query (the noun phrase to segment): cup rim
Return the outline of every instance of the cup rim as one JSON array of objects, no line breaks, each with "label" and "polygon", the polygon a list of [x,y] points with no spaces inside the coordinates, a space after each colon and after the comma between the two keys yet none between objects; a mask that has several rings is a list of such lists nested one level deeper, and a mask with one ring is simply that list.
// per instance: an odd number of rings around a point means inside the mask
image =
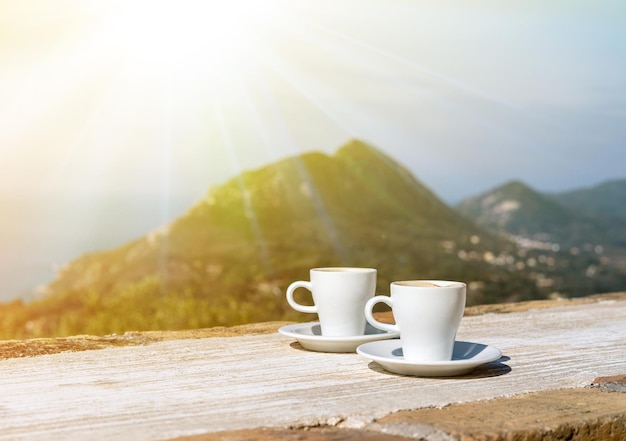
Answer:
[{"label": "cup rim", "polygon": [[[406,287],[427,289],[432,288],[452,288],[467,287],[466,283],[457,281],[443,280],[434,280],[417,279],[413,280],[409,280],[395,281],[391,282],[391,285]],[[426,285],[427,283],[432,285]]]},{"label": "cup rim", "polygon": [[311,269],[311,271],[319,272],[324,273],[360,273],[358,272],[367,273],[376,272],[377,270],[373,268],[359,267],[319,267]]}]

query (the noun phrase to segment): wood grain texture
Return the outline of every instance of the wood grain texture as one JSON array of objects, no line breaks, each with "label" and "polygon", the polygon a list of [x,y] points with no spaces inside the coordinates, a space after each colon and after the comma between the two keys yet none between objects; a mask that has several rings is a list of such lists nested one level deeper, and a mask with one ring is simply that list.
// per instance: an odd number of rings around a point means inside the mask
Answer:
[{"label": "wood grain texture", "polygon": [[38,439],[63,440],[107,439],[126,440],[155,440],[215,431],[262,427],[300,426],[341,423],[343,427],[358,428],[394,411],[446,405],[545,390],[587,386],[597,377],[626,373],[626,302],[609,300],[591,304],[540,309],[508,314],[488,314],[464,318],[457,339],[493,345],[503,350],[504,358],[460,378],[413,378],[384,373],[379,366],[355,354],[329,354],[304,351],[290,339],[274,334],[160,341],[148,345],[111,348],[0,360],[0,440]]}]

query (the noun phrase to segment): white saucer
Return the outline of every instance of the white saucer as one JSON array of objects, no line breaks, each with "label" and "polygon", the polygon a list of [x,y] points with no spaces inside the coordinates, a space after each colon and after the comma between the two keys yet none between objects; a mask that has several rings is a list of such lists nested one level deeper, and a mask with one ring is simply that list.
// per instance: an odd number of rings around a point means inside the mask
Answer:
[{"label": "white saucer", "polygon": [[358,354],[379,364],[387,371],[398,374],[416,376],[435,376],[440,377],[461,375],[469,372],[483,364],[497,360],[502,357],[502,352],[494,347],[472,342],[456,341],[454,345],[452,360],[448,361],[422,362],[407,361],[403,358],[401,344],[399,339],[371,342],[359,346],[356,350]]},{"label": "white saucer", "polygon": [[280,328],[278,332],[283,335],[296,339],[304,348],[312,351],[341,353],[350,352],[354,352],[358,346],[368,342],[398,337],[400,334],[391,332],[380,330],[367,324],[364,335],[360,335],[344,337],[333,337],[321,335],[321,328],[319,322],[312,322],[308,323],[301,323],[289,325]]}]

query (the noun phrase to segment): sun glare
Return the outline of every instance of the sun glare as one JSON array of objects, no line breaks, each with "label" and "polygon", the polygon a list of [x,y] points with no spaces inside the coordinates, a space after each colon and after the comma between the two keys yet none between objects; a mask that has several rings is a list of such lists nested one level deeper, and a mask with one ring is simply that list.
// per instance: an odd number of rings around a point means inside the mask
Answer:
[{"label": "sun glare", "polygon": [[272,22],[275,9],[270,2],[262,2],[250,0],[208,1],[195,0],[179,1],[164,0],[158,1],[136,0],[131,2],[119,2],[112,7],[110,20],[104,21],[102,31],[107,43],[113,50],[121,52],[133,66],[155,71],[189,70],[194,69],[211,79],[227,76],[235,69],[242,69],[255,54],[255,47],[264,31],[264,27]]},{"label": "sun glare", "polygon": [[[467,112],[462,103],[475,101],[514,110],[460,78],[454,78],[405,53],[389,39],[385,28],[365,26],[355,0],[340,4],[300,0],[67,0],[64,7],[50,7],[51,14],[34,17],[26,7],[21,13],[32,22],[28,32],[18,27],[12,30],[34,54],[30,76],[5,74],[0,91],[9,91],[7,103],[15,103],[0,122],[18,140],[19,125],[10,123],[19,116],[42,122],[26,142],[48,146],[50,168],[45,193],[84,187],[76,184],[88,178],[92,188],[139,188],[146,192],[156,187],[152,180],[163,176],[161,188],[178,187],[181,193],[199,187],[194,176],[215,182],[249,169],[309,150],[332,150],[348,139],[358,137],[378,145],[387,143],[386,134],[392,132],[394,143],[413,145],[414,136],[427,136],[439,115],[456,115],[466,126],[490,128],[473,109]],[[367,2],[366,12],[372,17],[388,10],[385,2]],[[414,26],[412,19],[399,21],[399,36]],[[16,172],[15,186],[37,186]],[[119,170],[127,170],[124,179],[108,179],[122,174]],[[494,122],[501,138],[508,134]],[[30,34],[40,32],[34,45]],[[28,66],[19,57],[17,67]],[[459,96],[464,99],[451,101],[450,96]],[[142,164],[139,173],[132,167]],[[145,176],[139,185],[138,174]]]}]

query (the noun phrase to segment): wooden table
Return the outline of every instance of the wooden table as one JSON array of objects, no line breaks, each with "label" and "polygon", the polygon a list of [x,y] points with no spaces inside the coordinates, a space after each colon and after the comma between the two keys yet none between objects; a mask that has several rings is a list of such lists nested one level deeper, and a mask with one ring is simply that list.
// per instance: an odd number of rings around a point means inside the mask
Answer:
[{"label": "wooden table", "polygon": [[176,339],[141,345],[0,360],[0,440],[41,439],[60,440],[153,440],[227,430],[264,427],[299,427],[325,425],[360,429],[369,425],[377,419],[399,410],[446,406],[451,403],[470,402],[546,390],[586,387],[597,377],[626,374],[626,300],[603,300],[587,304],[575,304],[500,314],[464,316],[457,339],[497,346],[505,355],[501,360],[484,366],[465,376],[450,378],[422,378],[394,375],[356,354],[333,354],[304,351],[297,343],[277,333],[224,337]]}]

